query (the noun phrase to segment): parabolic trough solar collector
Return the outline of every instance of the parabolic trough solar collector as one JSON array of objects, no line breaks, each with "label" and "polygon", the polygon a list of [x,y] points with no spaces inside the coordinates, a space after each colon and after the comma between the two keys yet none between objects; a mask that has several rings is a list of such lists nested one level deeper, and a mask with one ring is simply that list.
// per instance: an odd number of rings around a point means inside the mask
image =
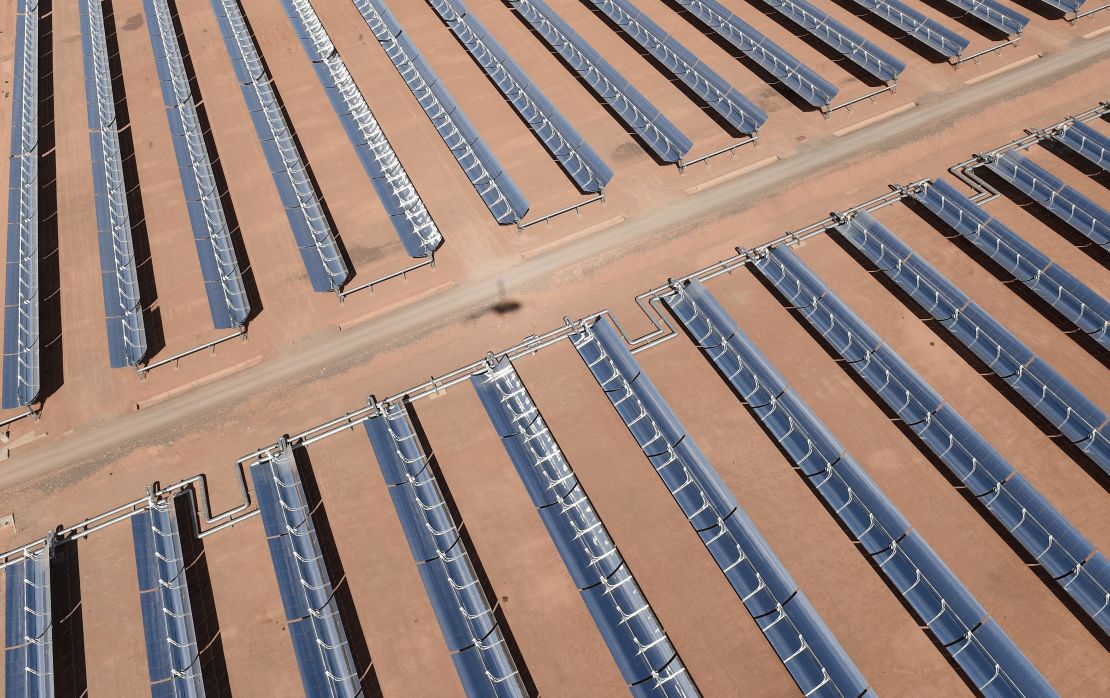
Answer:
[{"label": "parabolic trough solar collector", "polygon": [[542,0],[509,0],[510,4],[547,45],[561,57],[571,70],[580,76],[657,158],[664,162],[673,163],[680,161],[692,148],[692,141],[674,125],[589,44],[580,36]]},{"label": "parabolic trough solar collector", "polygon": [[580,190],[587,193],[600,193],[611,179],[614,173],[609,167],[546,96],[523,69],[499,43],[461,0],[427,0],[428,4],[438,13],[469,54]]},{"label": "parabolic trough solar collector", "polygon": [[693,679],[569,463],[509,359],[489,357],[487,370],[471,376],[472,384],[539,514],[573,581],[633,695],[639,698],[691,698],[701,695]]},{"label": "parabolic trough solar collector", "polygon": [[443,241],[443,237],[370,108],[309,0],[280,0],[329,100],[407,253],[414,258],[431,256]]},{"label": "parabolic trough solar collector", "polygon": [[649,16],[626,0],[582,0],[596,8],[606,16],[624,33],[657,60],[661,65],[695,94],[707,108],[711,109],[740,133],[753,134],[766,122],[768,116],[764,112],[675,39],[662,30]]},{"label": "parabolic trough solar collector", "polygon": [[383,0],[352,0],[376,38],[461,168],[497,222],[504,225],[520,222],[527,212],[530,204],[478,132],[447,87],[439,78]]}]

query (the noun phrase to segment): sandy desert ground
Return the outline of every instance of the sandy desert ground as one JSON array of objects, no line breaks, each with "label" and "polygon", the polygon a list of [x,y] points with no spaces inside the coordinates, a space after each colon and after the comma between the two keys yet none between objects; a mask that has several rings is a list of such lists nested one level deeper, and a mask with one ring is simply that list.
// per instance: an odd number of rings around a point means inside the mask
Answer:
[{"label": "sandy desert ground", "polygon": [[[142,496],[151,483],[169,484],[204,472],[215,512],[239,504],[237,458],[367,405],[367,397],[395,395],[576,318],[608,309],[632,338],[654,329],[634,302],[636,295],[881,194],[892,184],[942,176],[954,163],[1110,98],[1110,11],[1070,24],[1023,3],[1009,5],[1033,17],[1019,44],[955,68],[858,15],[854,3],[814,2],[908,63],[896,91],[829,116],[801,108],[663,0],[634,2],[770,115],[757,143],[680,171],[655,161],[500,0],[468,0],[468,4],[617,173],[600,202],[522,231],[496,225],[349,0],[315,0],[314,5],[446,238],[434,265],[345,298],[311,292],[208,2],[178,3],[177,9],[262,306],[243,339],[139,375],[107,366],[77,5],[53,7],[59,332],[43,377],[51,385],[39,418],[10,424],[0,467],[0,512],[15,522],[0,529],[0,549],[9,549]],[[1110,691],[1107,637],[1057,595],[1056,585],[1007,540],[752,271],[740,267],[706,285],[1061,695],[1098,696]],[[877,693],[903,696],[965,695],[974,692],[693,343],[682,332],[636,356]],[[789,696],[798,689],[566,340],[515,360],[520,374],[692,675],[705,695]],[[546,696],[627,696],[624,683],[473,390],[463,382],[412,404],[535,688]],[[372,681],[383,695],[462,695],[462,690],[365,433],[356,425],[306,447],[322,505],[317,515],[350,605],[343,620],[372,659]],[[893,293],[828,233],[799,245],[798,255],[1101,551],[1110,549],[1108,478],[960,352],[942,329]],[[155,291],[150,310],[164,339],[152,362],[220,336],[211,328],[140,0],[112,0]],[[351,261],[354,286],[410,265],[278,2],[241,0]],[[258,517],[204,538],[203,554],[218,641],[208,648],[213,695],[298,695],[302,689]],[[93,696],[141,696],[149,690],[129,525],[123,522],[72,543],[78,549],[83,662],[74,682]],[[875,215],[1100,406],[1110,405],[1105,349],[1080,338],[904,203]],[[532,203],[529,220],[584,199],[424,1],[396,0],[389,5]],[[579,0],[549,2],[694,141],[694,155],[725,147],[735,139]],[[1065,226],[1006,188],[988,210],[1104,297],[1110,292],[1106,253],[1079,248]],[[725,0],[728,6],[853,97],[876,89],[842,61],[745,0]],[[1034,146],[1028,155],[1105,208],[1110,208],[1110,178],[1053,148]],[[940,3],[910,0],[909,4],[973,39],[969,53],[1002,39]],[[11,76],[14,1],[0,2],[0,75]],[[10,93],[4,91],[0,131],[11,124]],[[1110,121],[1091,122],[1109,136]]]}]

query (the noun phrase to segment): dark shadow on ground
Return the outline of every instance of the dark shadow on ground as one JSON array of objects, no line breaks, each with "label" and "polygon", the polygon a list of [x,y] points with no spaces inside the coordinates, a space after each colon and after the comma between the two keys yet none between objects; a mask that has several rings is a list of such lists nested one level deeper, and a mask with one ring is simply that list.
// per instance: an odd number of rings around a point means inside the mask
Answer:
[{"label": "dark shadow on ground", "polygon": [[1039,145],[1070,165],[1085,176],[1099,183],[1105,187],[1110,188],[1110,173],[1098,167],[1098,166],[1069,148],[1051,138],[1040,141]]},{"label": "dark shadow on ground", "polygon": [[[877,88],[883,86],[884,82],[814,35],[802,28],[787,16],[775,10],[761,0],[747,0],[748,7],[768,17],[801,42],[805,43],[850,74],[859,81],[870,87]],[[735,14],[742,15],[742,11]]]},{"label": "dark shadow on ground", "polygon": [[1092,239],[1087,237],[1005,180],[984,167],[978,169],[978,174],[1007,198],[1024,209],[1029,214],[1059,235],[1070,244],[1081,249],[1089,256],[1105,268],[1110,269],[1110,252],[1095,244]]},{"label": "dark shadow on ground", "polygon": [[64,384],[64,353],[62,319],[62,296],[60,270],[55,122],[53,0],[41,0],[39,4],[38,107],[38,202],[39,304],[40,388],[37,401],[43,406]]},{"label": "dark shadow on ground", "polygon": [[700,111],[712,120],[732,138],[739,138],[747,134],[741,132],[716,111],[708,107],[705,99],[675,76],[669,67],[642,47],[626,32],[615,22],[599,9],[591,6],[587,9],[602,22],[653,67],[688,99],[699,107]]},{"label": "dark shadow on ground", "polygon": [[[816,485],[817,480],[825,476],[825,470],[820,470],[812,474],[807,474],[800,468],[771,431],[757,414],[751,412],[752,416],[783,457],[813,491],[818,501],[871,567],[879,578],[888,588],[893,596],[909,615],[921,625],[921,630],[940,655],[963,681],[970,691],[976,692],[976,687],[971,678],[964,674],[956,661],[938,639],[923,623],[929,619],[923,619],[914,611],[898,588],[884,572],[878,563],[879,558],[888,554],[889,548],[877,551],[867,551],[821,494]],[[731,383],[728,378],[706,354],[704,349],[699,349],[710,365],[730,389],[740,403],[750,410],[742,395]],[[699,344],[698,339],[691,335],[672,310],[676,323],[695,346]],[[905,537],[904,533],[898,536],[896,543]]]},{"label": "dark shadow on ground", "polygon": [[306,449],[297,446],[293,451],[297,467],[327,572],[333,588],[333,594],[361,684],[363,696],[383,696],[380,685],[359,616],[350,591],[349,581],[338,551],[325,506],[321,497],[311,460]]},{"label": "dark shadow on ground", "polygon": [[250,35],[266,75],[270,80],[270,86],[276,99],[276,104],[283,116],[285,123],[289,129],[293,144],[296,149],[305,168],[312,189],[319,201],[327,225],[334,235],[338,249],[350,273],[349,277],[344,281],[344,285],[349,284],[357,275],[356,271],[331,212],[327,201],[323,195],[319,183],[302,145],[278,87],[272,76],[248,16],[242,6],[241,0],[235,0],[238,5],[244,21],[244,25]]},{"label": "dark shadow on ground", "polygon": [[1066,13],[1059,9],[1050,5],[1043,0],[1012,0],[1010,1],[1027,11],[1034,14],[1050,20],[1061,20],[1065,17]]},{"label": "dark shadow on ground", "polygon": [[745,54],[715,31],[703,24],[699,19],[676,0],[661,0],[664,4],[700,31],[710,40],[759,77],[782,97],[787,100],[796,108],[805,112],[816,112],[818,108],[811,105],[792,90],[785,86],[780,79],[765,69],[757,62]]},{"label": "dark shadow on ground", "polygon": [[218,618],[203,540],[197,537],[197,512],[194,492],[190,488],[174,498],[175,515],[178,521],[183,560],[199,655],[200,668],[206,696],[213,698],[228,698],[232,696]]},{"label": "dark shadow on ground", "polygon": [[[993,42],[1000,42],[1005,40],[1009,37],[1005,32],[991,25],[945,0],[920,0],[923,4],[934,10],[942,16],[951,18]],[[974,37],[970,37],[974,43]]]},{"label": "dark shadow on ground", "polygon": [[549,50],[551,54],[587,92],[625,131],[626,135],[635,141],[642,149],[644,153],[658,165],[667,166],[675,164],[661,159],[641,136],[628,128],[622,116],[600,96],[588,82],[557,52],[551,49],[544,37],[532,27],[518,11],[511,12],[518,18],[522,25],[533,37],[537,41]]},{"label": "dark shadow on ground", "polygon": [[855,0],[832,0],[845,11],[851,14],[867,24],[873,29],[899,41],[899,46],[912,51],[922,58],[934,64],[948,63],[948,57],[938,52],[899,27],[887,21],[880,16],[864,9]]},{"label": "dark shadow on ground", "polygon": [[54,688],[56,698],[84,698],[87,694],[87,682],[81,587],[78,543],[74,541],[62,541],[55,546],[50,563],[50,571]]}]

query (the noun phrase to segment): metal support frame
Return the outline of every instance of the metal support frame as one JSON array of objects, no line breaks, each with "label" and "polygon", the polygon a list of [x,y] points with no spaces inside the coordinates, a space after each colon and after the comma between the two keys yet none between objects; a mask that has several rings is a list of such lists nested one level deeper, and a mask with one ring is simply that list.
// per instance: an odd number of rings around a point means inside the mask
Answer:
[{"label": "metal support frame", "polygon": [[1110,3],[1080,13],[1076,13],[1071,16],[1065,15],[1065,19],[1074,27],[1080,19],[1090,16],[1107,9],[1110,8]]},{"label": "metal support frame", "polygon": [[[153,502],[170,498],[178,492],[192,488],[196,496],[197,509],[194,513],[199,538],[203,538],[259,514],[258,507],[251,509],[251,498],[242,458],[236,465],[241,498],[241,502],[218,514],[212,515],[207,475],[201,473],[164,487],[157,482],[147,487],[143,496],[76,524],[50,531],[46,536],[14,549],[0,553],[0,570],[26,555],[30,555],[42,549],[51,550],[57,542],[81,539],[114,524],[129,520],[133,515],[146,511]],[[203,522],[208,528],[202,530],[199,524]]]},{"label": "metal support frame", "polygon": [[745,145],[751,144],[758,147],[759,136],[756,132],[751,135],[723,148],[718,149],[704,155],[689,160],[685,160],[681,158],[675,163],[680,173],[684,174],[687,167],[707,161],[719,155],[727,153],[734,154],[737,149]]},{"label": "metal support frame", "polygon": [[155,369],[168,364],[173,363],[176,368],[182,358],[198,353],[206,349],[211,349],[214,355],[216,346],[241,336],[246,341],[247,331],[247,327],[245,325],[238,328],[238,330],[234,333],[186,350],[169,357],[150,364],[136,366],[136,370],[141,380],[145,380],[147,373]]},{"label": "metal support frame", "polygon": [[1000,53],[1003,48],[1011,45],[1018,46],[1022,37],[1019,35],[997,44],[993,45],[967,56],[959,56],[953,59],[951,62],[955,70],[959,70],[961,65],[969,61],[974,61],[976,64],[980,63],[980,58],[985,55],[992,52]]},{"label": "metal support frame", "polygon": [[852,106],[863,101],[868,100],[874,102],[876,97],[884,93],[889,92],[892,94],[896,93],[897,85],[896,81],[881,88],[861,96],[834,106],[828,105],[821,107],[821,112],[826,120],[828,120],[832,112],[844,109],[850,112]]},{"label": "metal support frame", "polygon": [[972,158],[951,167],[948,171],[955,177],[972,188],[977,192],[968,198],[978,205],[986,204],[1001,196],[1000,192],[986,182],[973,170],[984,163],[979,154]]},{"label": "metal support frame", "polygon": [[404,280],[407,280],[407,275],[412,272],[424,267],[428,267],[435,268],[435,252],[431,251],[427,258],[422,261],[362,284],[346,289],[337,289],[336,294],[339,301],[342,305],[348,295],[367,289],[373,290],[374,287],[390,280],[400,277]]},{"label": "metal support frame", "polygon": [[[564,317],[564,324],[540,335],[532,335],[512,346],[479,359],[382,399],[370,396],[366,405],[246,454],[235,462],[241,502],[218,514],[212,515],[207,476],[201,473],[165,487],[152,487],[140,498],[16,548],[0,553],[0,569],[48,545],[55,535],[59,540],[83,538],[146,509],[152,500],[191,487],[197,494],[196,529],[201,539],[259,514],[258,506],[253,507],[246,472],[251,463],[275,458],[280,450],[290,445],[303,447],[357,427],[370,418],[377,415],[381,406],[440,395],[451,387],[470,379],[471,375],[488,370],[490,357],[506,357],[513,361],[528,356],[569,337],[603,316],[608,316],[634,355],[677,336],[677,330],[661,307],[663,298],[677,286],[693,280],[704,282],[732,272],[766,253],[768,248],[780,245],[796,246],[813,237],[820,235],[860,211],[872,212],[900,202],[916,188],[926,185],[930,180],[926,178],[903,185],[890,185],[890,191],[864,202],[839,211],[797,230],[785,233],[752,249],[737,247],[733,255],[637,295],[634,301],[654,327],[643,335],[632,337],[608,308],[574,320]],[[1110,102],[1105,102],[1075,118],[1091,119],[1110,110]],[[986,185],[961,178],[977,191],[977,197],[998,195]],[[959,164],[950,169],[955,175]]]},{"label": "metal support frame", "polygon": [[605,203],[605,196],[603,188],[597,195],[527,222],[517,221],[516,228],[519,236],[526,228],[545,222],[549,224],[551,219],[572,211],[580,215],[580,208],[596,202]]},{"label": "metal support frame", "polygon": [[1064,119],[1046,127],[1038,129],[1026,129],[1026,135],[1013,140],[1005,144],[983,152],[983,155],[989,158],[997,156],[1007,151],[1017,149],[1026,149],[1032,145],[1053,137],[1055,133],[1073,122],[1085,123],[1110,113],[1110,100],[1101,102],[1094,107],[1078,114]]},{"label": "metal support frame", "polygon": [[28,407],[28,409],[16,415],[0,420],[0,428],[4,428],[13,423],[29,416],[33,417],[34,421],[37,421],[40,413],[32,407]]},{"label": "metal support frame", "polygon": [[976,154],[971,158],[952,166],[948,170],[952,175],[972,188],[977,192],[969,198],[974,202],[980,205],[993,201],[1001,195],[999,191],[990,185],[975,173],[976,169],[995,159],[1003,153],[1015,150],[1026,150],[1041,142],[1052,138],[1057,131],[1074,122],[1086,123],[1110,113],[1110,101],[1104,101],[1092,108],[1043,128],[1037,129],[1025,129],[1027,134],[1002,145]]}]

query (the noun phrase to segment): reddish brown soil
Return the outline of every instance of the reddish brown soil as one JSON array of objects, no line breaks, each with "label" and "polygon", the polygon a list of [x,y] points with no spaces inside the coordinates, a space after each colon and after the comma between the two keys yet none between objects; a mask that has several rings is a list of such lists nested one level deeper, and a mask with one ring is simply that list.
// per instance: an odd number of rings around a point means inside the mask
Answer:
[{"label": "reddish brown soil", "polygon": [[[147,381],[106,366],[76,4],[55,4],[56,111],[64,384],[47,402],[41,421],[10,426],[10,459],[0,464],[0,514],[15,513],[18,530],[0,540],[5,548],[140,496],[147,485],[207,473],[217,512],[237,504],[236,457],[364,404],[368,394],[389,395],[574,318],[609,307],[632,335],[651,329],[632,301],[641,291],[883,192],[887,184],[940,175],[953,163],[1105,99],[1106,46],[1081,36],[1108,23],[1109,12],[1072,27],[1035,16],[1020,45],[956,70],[923,57],[828,0],[818,3],[909,63],[897,92],[828,119],[800,110],[660,0],[636,0],[655,20],[771,114],[758,145],[679,173],[654,161],[498,0],[470,0],[469,5],[617,172],[605,202],[524,232],[496,226],[349,0],[316,0],[320,15],[447,239],[436,266],[347,299],[311,293],[207,2],[179,3],[182,23],[263,305],[248,337],[151,373]],[[752,274],[742,268],[708,286],[1004,629],[1062,695],[1096,695],[1110,692],[1110,663],[1102,646],[1040,578]],[[875,689],[887,695],[967,695],[964,681],[688,339],[682,335],[636,356]],[[517,361],[521,375],[691,672],[708,695],[789,695],[793,684],[568,343]],[[627,695],[622,680],[472,390],[464,384],[414,406],[530,673],[544,695]],[[308,448],[357,619],[384,694],[455,695],[462,691],[365,435],[360,427]],[[802,245],[800,256],[1101,550],[1110,550],[1105,485],[947,344],[942,331],[915,315],[827,236]],[[165,342],[154,360],[218,336],[210,326],[140,0],[115,0],[115,13]],[[277,2],[242,0],[361,283],[409,263]],[[204,540],[231,692],[246,696],[296,695],[300,685],[259,520],[250,520]],[[531,218],[581,198],[424,2],[392,2],[392,8],[533,204]],[[144,695],[147,685],[130,531],[123,523],[80,542],[89,695]],[[1100,405],[1110,404],[1110,379],[1101,361],[914,212],[897,204],[877,216]],[[549,2],[695,141],[694,155],[727,145],[731,137],[577,0]],[[987,208],[1093,288],[1110,293],[1104,261],[1076,248],[1060,227],[1003,197]],[[1018,80],[1040,64],[1102,46],[1075,74],[1022,82],[992,103],[942,115],[909,135],[897,128],[924,110]],[[742,0],[724,3],[854,97],[870,88],[819,51]],[[1039,146],[1030,155],[1107,208],[1106,178],[1091,178]],[[912,100],[921,106],[841,139],[832,133]],[[693,195],[688,189],[775,155],[784,161]],[[963,82],[1037,52],[1045,58],[969,87]],[[984,47],[990,42],[920,0],[910,1]],[[846,143],[860,148],[826,167],[801,168]],[[14,10],[4,1],[0,36],[12,36]],[[0,132],[11,122],[8,93],[0,107]],[[0,58],[0,74],[11,75],[11,50]],[[774,175],[793,166],[798,174],[783,184]],[[322,367],[311,360],[320,351],[337,358]]]},{"label": "reddish brown soil", "polygon": [[[56,104],[63,364],[43,418],[52,432],[66,431],[91,419],[84,405],[98,404],[97,417],[115,417],[146,401],[274,355],[297,341],[418,297],[440,294],[448,284],[483,278],[559,238],[685,198],[687,188],[773,156],[804,155],[837,130],[913,100],[926,105],[963,86],[963,81],[1038,52],[1053,53],[1084,42],[1076,34],[1100,26],[1102,15],[1084,21],[1079,28],[1035,17],[1020,46],[954,70],[922,56],[842,10],[836,15],[908,62],[897,92],[822,119],[816,112],[800,110],[702,32],[659,0],[643,2],[653,18],[771,115],[757,148],[749,146],[678,175],[675,168],[658,166],[501,1],[471,2],[479,16],[617,173],[603,206],[593,205],[517,236],[511,227],[496,226],[352,4],[344,0],[319,0],[315,6],[447,239],[434,271],[426,269],[337,303],[332,295],[311,293],[273,185],[264,174],[264,161],[208,2],[181,3],[180,17],[216,150],[226,175],[249,266],[259,290],[261,312],[250,324],[250,342],[232,342],[151,374],[141,384],[131,370],[107,371],[99,286],[96,253],[77,8],[61,2],[54,11]],[[157,288],[147,293],[164,340],[155,340],[152,362],[216,338],[203,293],[140,0],[116,0],[114,12],[151,253],[150,264]],[[386,275],[409,264],[279,4],[244,0],[245,10],[353,264],[353,286]],[[394,11],[533,204],[531,217],[583,200],[426,3],[395,3]],[[692,156],[727,145],[733,138],[578,0],[562,0],[551,4],[696,143]],[[840,87],[845,99],[872,89],[760,10],[734,0],[729,6]],[[3,106],[0,127],[11,111]]]}]

